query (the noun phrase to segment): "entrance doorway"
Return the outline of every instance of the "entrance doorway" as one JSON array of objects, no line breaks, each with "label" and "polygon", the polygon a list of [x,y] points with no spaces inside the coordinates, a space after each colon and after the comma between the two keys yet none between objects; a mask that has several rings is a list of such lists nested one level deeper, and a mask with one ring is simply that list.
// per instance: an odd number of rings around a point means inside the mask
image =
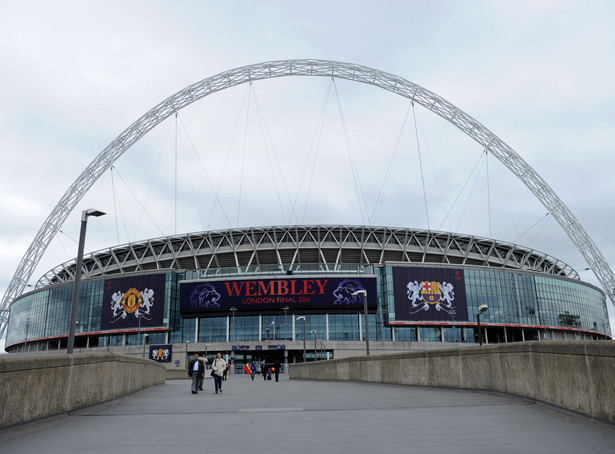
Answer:
[{"label": "entrance doorway", "polygon": [[285,372],[284,354],[285,350],[242,350],[240,351],[235,351],[234,369],[236,374],[240,374],[244,373],[243,367],[246,364],[254,362],[258,365],[257,369],[260,373],[263,359],[265,362],[266,368],[270,367],[277,361],[279,361],[281,368],[281,373]]}]

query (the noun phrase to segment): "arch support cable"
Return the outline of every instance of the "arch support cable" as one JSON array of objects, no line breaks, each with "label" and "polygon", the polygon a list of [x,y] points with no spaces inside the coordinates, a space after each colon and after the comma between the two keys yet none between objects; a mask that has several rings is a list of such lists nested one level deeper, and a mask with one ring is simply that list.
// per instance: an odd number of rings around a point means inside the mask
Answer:
[{"label": "arch support cable", "polygon": [[129,148],[154,127],[179,110],[206,96],[231,87],[252,81],[292,76],[331,77],[362,83],[378,87],[412,100],[446,120],[477,142],[500,161],[525,184],[558,222],[584,257],[611,300],[615,305],[615,276],[601,252],[577,219],[541,176],[518,154],[482,124],[443,98],[424,88],[400,77],[368,67],[349,63],[312,59],[274,61],[245,66],[226,71],[192,84],[159,103],[133,123],[106,147],[86,168],[73,184],[67,190],[41,227],[26,252],[9,284],[0,304],[0,338],[4,333],[8,324],[9,306],[12,300],[22,293],[46,249],[70,213],[88,190],[109,167]]}]

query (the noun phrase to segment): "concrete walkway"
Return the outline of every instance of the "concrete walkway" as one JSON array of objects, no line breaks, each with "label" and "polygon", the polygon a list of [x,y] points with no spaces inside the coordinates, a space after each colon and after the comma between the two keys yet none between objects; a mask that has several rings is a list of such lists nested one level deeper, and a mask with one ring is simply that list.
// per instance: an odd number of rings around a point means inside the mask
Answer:
[{"label": "concrete walkway", "polygon": [[224,384],[223,394],[213,394],[213,379],[206,379],[206,391],[191,395],[189,380],[174,380],[117,400],[36,422],[0,430],[0,454],[108,453],[246,453],[398,453],[615,453],[615,426],[541,404],[492,393],[347,382],[328,382],[289,380],[284,374],[279,383],[237,374]]}]

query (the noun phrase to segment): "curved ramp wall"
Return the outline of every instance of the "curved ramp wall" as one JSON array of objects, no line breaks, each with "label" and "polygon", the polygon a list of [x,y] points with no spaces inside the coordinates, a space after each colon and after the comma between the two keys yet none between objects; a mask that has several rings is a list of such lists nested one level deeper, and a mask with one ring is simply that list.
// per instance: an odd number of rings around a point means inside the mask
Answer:
[{"label": "curved ramp wall", "polygon": [[397,354],[365,356],[302,364],[293,364],[289,371],[291,379],[335,380],[359,381],[423,386],[496,391],[545,402],[606,421],[615,422],[615,343],[607,341],[564,342],[552,341],[540,341],[477,347],[419,351]]},{"label": "curved ramp wall", "polygon": [[158,384],[164,383],[166,372],[164,366],[149,360],[134,358],[124,355],[104,352],[100,353],[29,356],[25,357],[0,356],[0,427],[21,423],[73,410],[113,399]]}]

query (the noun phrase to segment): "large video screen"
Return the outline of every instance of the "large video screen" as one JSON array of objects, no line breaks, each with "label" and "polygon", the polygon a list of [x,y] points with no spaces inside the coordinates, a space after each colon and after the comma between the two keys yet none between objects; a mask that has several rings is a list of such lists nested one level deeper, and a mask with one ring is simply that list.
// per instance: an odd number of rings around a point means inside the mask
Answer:
[{"label": "large video screen", "polygon": [[392,267],[395,308],[395,321],[468,321],[466,293],[463,270],[454,269],[436,268]]},{"label": "large video screen", "polygon": [[366,290],[368,307],[374,310],[377,306],[376,277],[324,277],[313,276],[309,277],[296,277],[226,280],[190,281],[180,282],[180,311],[183,316],[196,316],[213,312],[224,312],[233,308],[249,311],[279,310],[287,306],[292,310],[318,310],[325,309],[354,310],[359,311],[363,310],[363,295],[353,295],[356,291]]},{"label": "large video screen", "polygon": [[163,326],[165,295],[165,274],[146,276],[138,276],[104,280],[103,304],[101,314],[101,330],[153,327]]}]

